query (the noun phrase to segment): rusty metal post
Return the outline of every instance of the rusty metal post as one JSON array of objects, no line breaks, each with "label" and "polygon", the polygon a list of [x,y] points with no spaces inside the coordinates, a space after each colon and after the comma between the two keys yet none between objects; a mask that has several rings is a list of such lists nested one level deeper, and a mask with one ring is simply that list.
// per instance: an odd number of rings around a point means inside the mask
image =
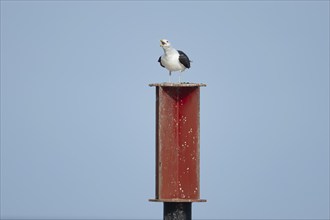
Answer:
[{"label": "rusty metal post", "polygon": [[164,202],[164,219],[191,219],[191,202],[206,202],[206,200],[200,198],[200,144],[199,140],[200,136],[200,88],[206,84],[184,83],[177,84],[169,83],[164,83],[160,84],[149,84],[156,87],[156,187],[155,198],[149,201]]}]

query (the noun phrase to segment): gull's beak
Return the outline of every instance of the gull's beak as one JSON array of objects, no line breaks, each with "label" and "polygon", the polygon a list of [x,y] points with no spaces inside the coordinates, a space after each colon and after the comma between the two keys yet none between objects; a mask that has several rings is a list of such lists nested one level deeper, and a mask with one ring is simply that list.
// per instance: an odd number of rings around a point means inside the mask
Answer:
[{"label": "gull's beak", "polygon": [[164,43],[161,39],[160,42],[160,47],[162,47]]}]

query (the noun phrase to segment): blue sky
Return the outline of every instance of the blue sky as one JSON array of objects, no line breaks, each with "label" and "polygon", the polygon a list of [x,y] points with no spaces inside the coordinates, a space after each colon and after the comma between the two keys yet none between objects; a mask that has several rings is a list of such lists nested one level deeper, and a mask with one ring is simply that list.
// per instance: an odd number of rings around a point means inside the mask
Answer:
[{"label": "blue sky", "polygon": [[[201,89],[201,197],[209,202],[193,204],[193,218],[205,219],[329,219],[329,1],[122,1],[2,1],[1,6],[1,218],[44,218],[161,219],[163,204],[147,202],[149,198],[154,198],[155,91],[147,84],[168,81],[168,72],[159,66],[158,58],[163,52],[159,46],[159,40],[163,38],[170,40],[175,48],[182,50],[193,60],[192,67],[184,72],[182,81],[206,83],[207,87]],[[178,74],[174,74],[172,80],[178,81]]]}]

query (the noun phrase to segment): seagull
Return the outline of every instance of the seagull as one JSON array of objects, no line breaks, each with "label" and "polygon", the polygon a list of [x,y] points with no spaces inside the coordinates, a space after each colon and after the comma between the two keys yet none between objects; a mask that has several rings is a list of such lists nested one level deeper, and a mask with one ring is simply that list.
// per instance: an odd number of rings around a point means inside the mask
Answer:
[{"label": "seagull", "polygon": [[[160,45],[163,49],[164,50],[164,54],[163,55],[159,57],[158,61],[162,67],[166,68],[169,72],[169,82],[171,82],[171,73],[175,71],[180,71],[180,73],[184,71],[186,68],[190,69],[190,62],[191,62],[188,57],[185,53],[172,47],[169,41],[165,39],[161,39],[163,40],[160,40]],[[179,76],[179,83],[181,83],[181,73]]]}]

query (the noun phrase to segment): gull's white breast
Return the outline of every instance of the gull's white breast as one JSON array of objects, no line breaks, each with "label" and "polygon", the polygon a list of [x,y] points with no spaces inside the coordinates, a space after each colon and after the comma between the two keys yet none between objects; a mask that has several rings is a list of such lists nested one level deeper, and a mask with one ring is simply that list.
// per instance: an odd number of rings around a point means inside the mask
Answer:
[{"label": "gull's white breast", "polygon": [[183,71],[185,69],[184,65],[181,64],[179,60],[179,53],[176,51],[166,55],[168,54],[164,54],[161,58],[161,62],[165,67],[167,69],[170,71]]}]

